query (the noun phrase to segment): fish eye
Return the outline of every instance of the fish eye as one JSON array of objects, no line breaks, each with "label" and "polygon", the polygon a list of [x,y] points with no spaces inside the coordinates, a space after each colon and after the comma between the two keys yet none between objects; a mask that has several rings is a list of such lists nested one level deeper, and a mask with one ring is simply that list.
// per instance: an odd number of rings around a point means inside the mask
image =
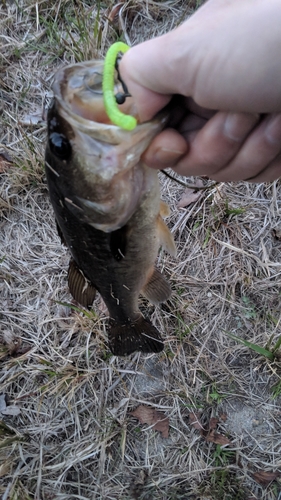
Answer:
[{"label": "fish eye", "polygon": [[64,160],[68,159],[71,155],[72,149],[70,143],[66,137],[64,135],[57,132],[52,132],[49,137],[49,142],[50,148],[53,154],[59,158],[63,160]]}]

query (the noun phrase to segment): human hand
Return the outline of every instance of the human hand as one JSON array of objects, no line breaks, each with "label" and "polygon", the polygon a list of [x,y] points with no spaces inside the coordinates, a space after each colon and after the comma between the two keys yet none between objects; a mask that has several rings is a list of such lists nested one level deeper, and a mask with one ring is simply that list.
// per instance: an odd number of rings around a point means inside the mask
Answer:
[{"label": "human hand", "polygon": [[143,157],[148,165],[155,168],[173,167],[181,175],[205,175],[218,181],[249,180],[256,182],[269,181],[281,176],[281,36],[280,28],[281,8],[279,0],[256,0],[254,6],[252,0],[210,0],[181,26],[168,34],[136,46],[125,54],[120,65],[121,74],[134,98],[141,121],[148,120],[171,100],[173,93],[182,95],[173,98],[170,128],[166,129],[155,138]]}]

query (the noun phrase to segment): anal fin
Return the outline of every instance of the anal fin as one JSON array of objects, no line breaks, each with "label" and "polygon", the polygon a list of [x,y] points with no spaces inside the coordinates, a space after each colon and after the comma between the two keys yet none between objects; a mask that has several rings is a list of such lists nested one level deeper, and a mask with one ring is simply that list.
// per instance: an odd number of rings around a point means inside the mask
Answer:
[{"label": "anal fin", "polygon": [[95,298],[96,290],[92,284],[88,281],[73,259],[69,262],[68,277],[68,283],[70,292],[73,298],[83,306],[83,307],[90,308]]},{"label": "anal fin", "polygon": [[171,233],[169,229],[163,220],[160,214],[158,216],[157,222],[157,226],[160,243],[165,250],[173,256],[176,256],[176,248],[172,233]]},{"label": "anal fin", "polygon": [[112,319],[110,321],[110,326],[108,332],[109,346],[113,354],[117,356],[123,356],[128,355],[136,351],[139,351],[147,353],[157,353],[163,351],[164,345],[161,336],[157,329],[152,325],[150,321],[142,317],[141,317],[135,322],[126,322],[125,324],[119,323]]},{"label": "anal fin", "polygon": [[153,304],[157,305],[166,301],[170,297],[171,293],[171,289],[169,284],[164,277],[160,271],[156,268],[154,268],[147,282],[141,291],[145,297],[149,299]]}]

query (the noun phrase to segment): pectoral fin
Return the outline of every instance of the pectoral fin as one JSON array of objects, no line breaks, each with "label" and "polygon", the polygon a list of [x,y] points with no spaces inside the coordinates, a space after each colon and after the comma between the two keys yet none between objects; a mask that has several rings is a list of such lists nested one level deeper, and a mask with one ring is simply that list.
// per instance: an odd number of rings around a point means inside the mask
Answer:
[{"label": "pectoral fin", "polygon": [[74,260],[71,260],[69,264],[68,275],[68,283],[70,292],[73,298],[83,306],[83,307],[90,308],[95,298],[96,292],[94,286],[87,280],[82,272],[77,265]]},{"label": "pectoral fin", "polygon": [[157,221],[158,236],[159,236],[160,243],[165,250],[173,256],[176,256],[176,248],[172,234],[160,215],[159,214]]},{"label": "pectoral fin", "polygon": [[171,289],[169,284],[161,273],[157,268],[154,268],[147,282],[142,290],[143,295],[150,300],[153,304],[157,305],[166,301],[170,297],[171,293]]},{"label": "pectoral fin", "polygon": [[170,214],[170,207],[162,200],[160,200],[160,215],[164,218],[168,217]]}]

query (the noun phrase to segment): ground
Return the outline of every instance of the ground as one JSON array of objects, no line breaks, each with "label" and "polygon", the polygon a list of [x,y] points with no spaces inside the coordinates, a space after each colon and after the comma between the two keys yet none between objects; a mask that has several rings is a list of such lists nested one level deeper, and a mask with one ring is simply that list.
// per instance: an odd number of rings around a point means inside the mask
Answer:
[{"label": "ground", "polygon": [[[160,174],[162,197],[172,209],[168,222],[178,248],[176,259],[161,251],[157,262],[171,283],[173,294],[169,303],[157,308],[140,298],[141,309],[163,334],[166,349],[158,355],[134,354],[125,358],[112,357],[106,342],[107,310],[99,296],[91,312],[76,309],[67,287],[68,252],[57,235],[44,172],[45,112],[51,97],[51,81],[55,70],[64,64],[102,56],[110,44],[120,38],[131,45],[170,30],[190,15],[200,2],[147,0],[84,2],[80,0],[55,2],[27,0],[15,2],[5,0],[0,7],[1,62],[0,75],[1,88],[0,199],[1,220],[0,265],[1,320],[0,333],[0,490],[3,500],[122,499],[281,500],[281,440],[281,378],[280,351],[276,345],[280,336],[280,284],[281,262],[280,233],[281,181],[265,184],[242,183],[210,185],[198,200],[180,209],[178,204],[185,188]],[[150,408],[151,422],[131,414],[141,406]],[[194,185],[197,179],[180,179]]]}]

